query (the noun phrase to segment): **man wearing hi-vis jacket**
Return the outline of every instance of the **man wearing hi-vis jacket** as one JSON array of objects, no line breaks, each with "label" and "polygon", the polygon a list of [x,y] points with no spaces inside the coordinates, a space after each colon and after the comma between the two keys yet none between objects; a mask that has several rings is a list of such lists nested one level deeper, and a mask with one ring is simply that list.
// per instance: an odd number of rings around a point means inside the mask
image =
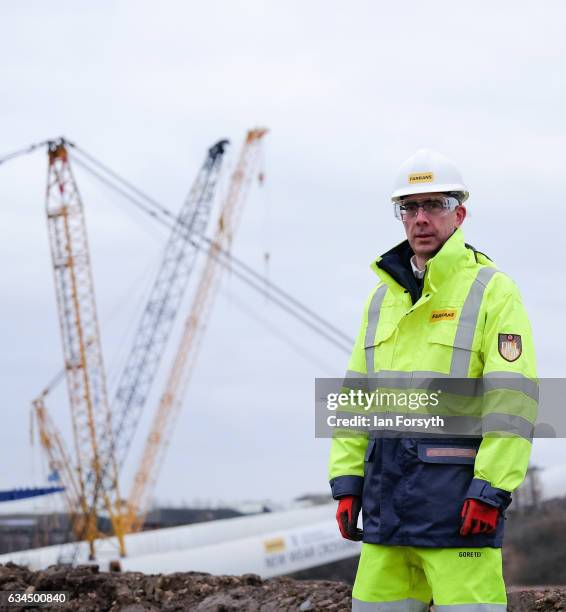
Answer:
[{"label": "man wearing hi-vis jacket", "polygon": [[[513,492],[524,480],[530,455],[538,394],[534,347],[529,321],[515,283],[485,255],[466,244],[460,227],[466,216],[467,189],[456,166],[439,154],[423,148],[402,164],[392,198],[396,215],[403,223],[407,238],[371,264],[380,281],[368,298],[344,383],[345,388],[376,390],[382,386],[426,387],[425,379],[453,385],[445,416],[462,436],[390,435],[364,431],[333,434],[328,475],[334,499],[338,500],[337,521],[343,537],[363,542],[352,598],[354,611],[426,611],[432,599],[436,611],[489,612],[507,609],[501,557],[505,512]],[[481,397],[471,389],[481,380]],[[362,509],[363,531],[356,525]]]}]

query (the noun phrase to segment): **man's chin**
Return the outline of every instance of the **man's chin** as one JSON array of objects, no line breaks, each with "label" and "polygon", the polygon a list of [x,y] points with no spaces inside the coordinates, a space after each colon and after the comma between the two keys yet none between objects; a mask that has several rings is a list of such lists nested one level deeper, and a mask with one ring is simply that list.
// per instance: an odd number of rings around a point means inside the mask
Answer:
[{"label": "man's chin", "polygon": [[423,238],[421,239],[417,238],[413,240],[413,247],[416,253],[418,251],[427,252],[431,252],[437,249],[439,245],[438,246],[438,241],[434,236],[429,238]]}]

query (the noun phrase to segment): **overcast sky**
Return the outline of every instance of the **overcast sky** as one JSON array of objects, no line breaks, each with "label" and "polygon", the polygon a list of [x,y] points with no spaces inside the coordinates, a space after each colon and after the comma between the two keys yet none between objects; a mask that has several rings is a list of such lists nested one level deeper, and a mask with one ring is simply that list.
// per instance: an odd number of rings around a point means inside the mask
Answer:
[{"label": "overcast sky", "polygon": [[[402,227],[393,216],[389,198],[397,166],[421,145],[438,149],[458,164],[471,193],[464,230],[467,241],[486,253],[518,283],[533,324],[540,377],[564,376],[566,290],[562,249],[566,87],[564,25],[566,10],[562,2],[408,2],[264,1],[155,2],[131,1],[1,3],[0,153],[64,134],[172,209],[179,209],[208,147],[221,137],[232,140],[232,165],[246,130],[259,125],[270,128],[264,151],[265,187],[251,191],[234,245],[233,252],[351,335],[356,334],[364,300],[376,281],[368,263],[403,238]],[[327,492],[328,441],[313,439],[313,386],[315,376],[341,376],[348,357],[313,335],[227,274],[223,282],[156,490],[157,500],[171,503],[269,498],[283,502],[304,492]],[[44,210],[46,155],[39,152],[0,166],[0,196],[3,218],[0,247],[3,293],[0,332],[5,425],[0,430],[1,488],[45,484],[38,446],[29,444],[29,403],[63,364]],[[102,336],[111,392],[168,234],[75,168],[86,211]],[[174,338],[147,408],[123,480],[127,491],[176,343]],[[564,443],[538,440],[532,458],[542,467],[566,464]],[[70,435],[66,389],[62,385],[47,402],[62,430]]]}]

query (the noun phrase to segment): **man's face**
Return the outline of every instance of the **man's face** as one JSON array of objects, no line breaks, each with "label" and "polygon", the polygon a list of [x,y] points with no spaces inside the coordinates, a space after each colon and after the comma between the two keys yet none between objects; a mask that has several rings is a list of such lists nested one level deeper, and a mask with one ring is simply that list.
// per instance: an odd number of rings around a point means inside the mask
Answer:
[{"label": "man's face", "polygon": [[[438,215],[427,213],[420,207],[416,216],[404,218],[403,223],[409,244],[418,257],[428,259],[435,255],[453,233],[462,223],[466,215],[466,208],[461,205],[452,211],[443,211]],[[441,193],[428,193],[408,196],[402,200],[421,203],[446,195]]]}]

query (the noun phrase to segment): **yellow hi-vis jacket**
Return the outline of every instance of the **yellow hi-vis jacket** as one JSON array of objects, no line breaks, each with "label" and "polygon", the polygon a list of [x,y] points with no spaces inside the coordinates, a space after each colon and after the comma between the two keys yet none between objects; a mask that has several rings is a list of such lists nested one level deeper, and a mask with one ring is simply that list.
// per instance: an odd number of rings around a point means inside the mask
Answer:
[{"label": "yellow hi-vis jacket", "polygon": [[[510,494],[524,481],[530,455],[538,398],[534,346],[529,321],[515,283],[484,255],[466,244],[459,228],[427,264],[421,293],[416,290],[409,262],[412,252],[406,240],[371,264],[381,280],[365,304],[361,328],[352,352],[344,385],[347,389],[377,390],[381,387],[428,390],[448,384],[443,408],[455,433],[447,436],[405,435],[375,431],[334,432],[329,463],[329,478],[334,499],[347,495],[362,496],[364,542],[383,544],[438,547],[501,546],[503,537],[503,513],[511,500]],[[466,497],[476,499],[502,509],[496,533],[460,536],[460,511]]]}]

